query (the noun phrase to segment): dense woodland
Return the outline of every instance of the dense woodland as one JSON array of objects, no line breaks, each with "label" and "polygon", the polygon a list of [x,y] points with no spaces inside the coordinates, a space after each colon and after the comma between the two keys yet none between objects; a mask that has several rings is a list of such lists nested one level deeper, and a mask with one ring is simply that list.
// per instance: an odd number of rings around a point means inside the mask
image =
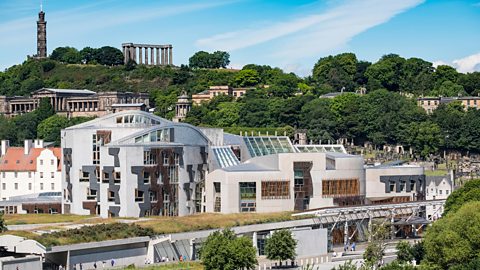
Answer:
[{"label": "dense woodland", "polygon": [[[433,67],[432,63],[416,58],[406,59],[394,54],[386,55],[374,63],[358,60],[354,54],[348,53],[320,58],[313,68],[311,75],[305,78],[268,66],[251,64],[244,66],[242,70],[220,69],[229,63],[229,54],[222,52],[198,52],[190,58],[190,64],[177,67],[149,67],[132,63],[123,66],[121,51],[110,47],[103,47],[99,49],[85,48],[79,51],[73,48],[65,47],[55,49],[50,58],[42,61],[28,60],[22,64],[14,66],[0,73],[0,95],[26,95],[42,87],[90,89],[96,91],[130,91],[149,92],[157,114],[167,118],[173,117],[176,98],[183,90],[190,94],[201,92],[213,85],[229,85],[235,87],[255,87],[239,100],[224,96],[215,97],[210,103],[193,107],[186,120],[195,125],[222,127],[232,130],[252,130],[250,128],[280,128],[284,130],[307,129],[310,140],[324,142],[345,138],[359,145],[369,142],[377,146],[388,144],[400,144],[414,147],[417,156],[425,157],[445,149],[465,152],[480,152],[480,111],[466,111],[457,103],[442,105],[433,115],[428,115],[416,105],[416,96],[451,96],[480,94],[480,72],[463,74],[448,66]],[[56,116],[43,130],[50,126],[64,126],[72,123]],[[348,92],[333,99],[318,98],[323,94],[340,91]],[[0,123],[15,123],[17,132],[21,133],[20,121],[0,119]],[[18,141],[25,136],[37,136],[36,130],[25,135],[9,134]],[[366,89],[367,95],[354,94],[362,89]],[[46,134],[38,133],[43,138]]]}]

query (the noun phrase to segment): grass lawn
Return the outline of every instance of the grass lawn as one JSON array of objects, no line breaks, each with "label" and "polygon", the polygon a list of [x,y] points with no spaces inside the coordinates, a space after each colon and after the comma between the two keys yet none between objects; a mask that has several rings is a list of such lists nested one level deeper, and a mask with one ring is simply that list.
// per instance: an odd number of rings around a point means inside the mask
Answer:
[{"label": "grass lawn", "polygon": [[[158,234],[166,234],[190,231],[211,229],[222,228],[245,225],[257,224],[275,222],[294,220],[300,218],[292,217],[292,212],[283,212],[279,213],[252,213],[230,214],[221,214],[205,213],[181,217],[150,217],[152,220],[137,222],[135,224],[145,227],[151,228]],[[302,217],[303,220],[308,217]]]},{"label": "grass lawn", "polygon": [[438,169],[433,171],[429,170],[425,170],[425,175],[428,176],[443,176],[448,174],[448,172],[449,171],[445,170]]},{"label": "grass lawn", "polygon": [[93,216],[86,216],[63,214],[16,214],[12,215],[4,215],[4,218],[7,225],[35,224],[61,223],[64,222],[76,222],[76,223],[85,221],[86,223],[88,219],[95,217]]}]

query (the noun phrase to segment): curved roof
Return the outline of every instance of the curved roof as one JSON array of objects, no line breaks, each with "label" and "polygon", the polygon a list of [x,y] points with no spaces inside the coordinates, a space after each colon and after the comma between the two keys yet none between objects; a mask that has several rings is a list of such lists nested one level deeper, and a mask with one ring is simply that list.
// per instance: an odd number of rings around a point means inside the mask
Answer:
[{"label": "curved roof", "polygon": [[117,117],[129,115],[146,117],[146,118],[151,120],[151,124],[145,123],[136,123],[134,127],[139,127],[144,126],[146,127],[156,125],[166,125],[172,123],[172,122],[168,120],[147,112],[136,110],[128,110],[119,112],[110,114],[94,119],[90,121],[69,127],[64,130],[69,130],[81,128],[90,128],[115,127],[119,125],[116,121]]},{"label": "curved roof", "polygon": [[[140,136],[149,134],[151,132],[163,129],[175,127],[185,127],[190,129],[199,135],[206,140],[207,143],[211,143],[209,139],[201,130],[194,126],[186,123],[184,123],[178,122],[180,123],[173,122],[166,120],[169,122],[164,125],[157,125],[129,135],[111,143],[109,145],[133,144],[135,143],[133,142],[128,142],[128,141]],[[169,142],[160,142],[164,144]],[[160,118],[160,119],[164,120],[165,119]]]}]

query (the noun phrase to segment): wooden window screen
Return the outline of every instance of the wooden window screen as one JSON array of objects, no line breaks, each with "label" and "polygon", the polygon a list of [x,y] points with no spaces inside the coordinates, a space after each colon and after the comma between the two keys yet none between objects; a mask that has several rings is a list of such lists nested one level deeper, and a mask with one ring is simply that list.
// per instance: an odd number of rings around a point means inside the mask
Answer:
[{"label": "wooden window screen", "polygon": [[262,181],[262,187],[261,185],[262,191],[261,190],[262,198],[263,199],[265,200],[270,199],[290,199],[290,181]]},{"label": "wooden window screen", "polygon": [[326,197],[353,196],[360,195],[360,190],[359,179],[337,179],[333,180],[322,180],[322,197]]}]

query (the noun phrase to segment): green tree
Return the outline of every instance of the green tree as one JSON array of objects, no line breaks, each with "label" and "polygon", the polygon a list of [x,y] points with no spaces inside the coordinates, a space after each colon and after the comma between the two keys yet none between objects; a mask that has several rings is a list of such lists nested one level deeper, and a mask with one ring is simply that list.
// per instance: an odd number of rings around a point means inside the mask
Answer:
[{"label": "green tree", "polygon": [[446,80],[441,83],[438,87],[432,91],[431,91],[430,95],[435,96],[451,97],[458,96],[463,96],[467,94],[464,90],[462,85],[460,85],[448,80]]},{"label": "green tree", "polygon": [[225,68],[230,62],[229,57],[231,56],[227,52],[217,51],[213,53],[209,53],[204,51],[200,51],[195,53],[192,57],[189,58],[189,64],[190,68],[208,68],[212,69]]},{"label": "green tree", "polygon": [[478,210],[480,207],[480,202],[476,201],[474,202],[469,202],[463,205],[455,212],[449,213],[441,219],[432,224],[428,230],[424,239],[425,255],[425,260],[443,269],[455,269],[454,267],[466,266],[474,261],[479,259],[480,251],[480,247],[478,243],[480,243],[480,213]]},{"label": "green tree", "polygon": [[444,209],[444,215],[451,213],[455,213],[459,209],[465,204],[469,202],[476,201],[480,201],[480,179],[476,179],[468,181],[464,185],[464,186],[457,189],[450,194],[446,201]]},{"label": "green tree", "polygon": [[109,46],[104,46],[94,51],[94,59],[98,64],[110,66],[121,65],[124,63],[124,58],[123,54],[119,49]]},{"label": "green tree", "polygon": [[82,58],[78,50],[72,47],[59,47],[55,49],[54,49],[51,55],[50,54],[50,59],[56,60],[62,62],[72,64],[76,64],[81,63]]},{"label": "green tree", "polygon": [[357,270],[357,265],[350,260],[347,261],[343,263],[345,264],[339,265],[331,269],[332,270]]},{"label": "green tree", "polygon": [[390,55],[385,55],[377,62],[368,67],[364,75],[368,78],[368,89],[371,91],[383,88],[387,89],[389,91],[399,91],[402,82],[403,74],[403,67],[406,61],[405,59],[395,54],[388,54]]},{"label": "green tree", "polygon": [[39,122],[40,122],[55,114],[55,111],[54,111],[48,98],[45,98],[41,99],[38,107],[34,112]]},{"label": "green tree", "polygon": [[212,60],[214,64],[213,64],[215,68],[226,68],[230,63],[230,59],[229,61],[230,56],[229,53],[222,51],[215,51],[211,56]]},{"label": "green tree", "polygon": [[362,73],[363,65],[357,68],[358,61],[354,53],[343,53],[334,56],[330,56],[319,59],[313,69],[313,78],[320,85],[326,84],[332,87],[335,91],[339,91],[344,88],[347,91],[353,91],[355,87],[355,78],[359,79],[357,76],[363,77]]},{"label": "green tree", "polygon": [[242,70],[237,73],[236,74],[234,78],[234,84],[237,86],[243,87],[254,86],[258,84],[260,80],[258,73],[254,70]]},{"label": "green tree", "polygon": [[386,239],[388,236],[389,232],[384,224],[380,223],[373,223],[371,233],[369,236],[369,241],[364,253],[363,258],[365,262],[365,266],[372,268],[379,264],[383,258],[385,253],[386,243]]},{"label": "green tree", "polygon": [[242,237],[236,237],[233,231],[229,229],[226,229],[222,231],[216,231],[209,235],[199,252],[201,261],[206,270],[227,270],[254,269],[257,263],[256,254],[256,250],[250,238]]},{"label": "green tree", "polygon": [[58,147],[60,144],[61,134],[61,130],[69,126],[70,122],[65,116],[54,115],[40,122],[37,127],[37,137],[43,139],[48,142],[54,142]]},{"label": "green tree", "polygon": [[95,63],[96,53],[97,53],[97,49],[89,47],[85,47],[79,52],[80,54],[82,63],[87,64],[91,64]]},{"label": "green tree", "polygon": [[429,121],[424,122],[414,122],[407,126],[406,132],[408,137],[406,141],[407,141],[409,145],[414,147],[414,151],[419,154],[423,157],[427,157],[428,155],[436,153],[444,143],[444,138],[438,125]]},{"label": "green tree", "polygon": [[410,263],[414,258],[413,253],[413,249],[409,242],[405,241],[401,241],[397,243],[396,247],[397,251],[396,253],[398,262],[403,264],[406,263]]},{"label": "green tree", "polygon": [[297,245],[297,241],[293,237],[291,231],[284,229],[280,230],[276,230],[266,241],[265,246],[265,252],[267,259],[272,260],[278,260],[281,266],[283,260],[284,261],[289,259],[294,260],[296,256],[296,252],[295,250]]},{"label": "green tree", "polygon": [[7,227],[7,226],[4,219],[4,213],[2,213],[4,212],[0,213],[0,233],[2,233],[8,230]]}]

